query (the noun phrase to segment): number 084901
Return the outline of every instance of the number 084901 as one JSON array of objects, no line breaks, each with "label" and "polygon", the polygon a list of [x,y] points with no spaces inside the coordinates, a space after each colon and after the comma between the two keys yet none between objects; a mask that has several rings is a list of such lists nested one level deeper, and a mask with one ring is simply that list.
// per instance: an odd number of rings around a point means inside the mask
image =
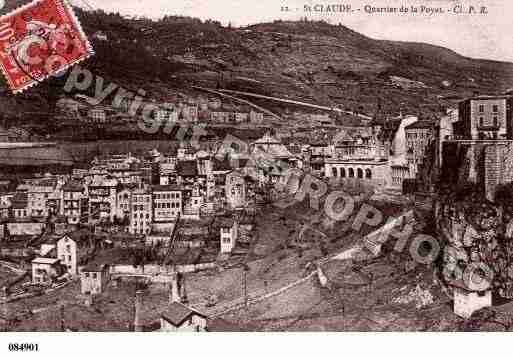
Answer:
[{"label": "number 084901", "polygon": [[8,348],[9,351],[14,352],[24,351],[31,352],[37,351],[40,349],[39,348],[38,344],[30,343],[9,343]]}]

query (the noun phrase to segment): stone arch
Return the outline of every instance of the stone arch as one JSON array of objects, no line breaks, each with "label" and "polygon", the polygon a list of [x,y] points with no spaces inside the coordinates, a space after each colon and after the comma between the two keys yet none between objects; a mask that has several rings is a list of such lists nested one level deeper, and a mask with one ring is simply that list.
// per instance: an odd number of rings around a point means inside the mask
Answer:
[{"label": "stone arch", "polygon": [[338,175],[337,171],[338,172],[336,167],[332,167],[332,177],[337,177]]},{"label": "stone arch", "polygon": [[372,173],[371,169],[367,168],[365,171],[365,178],[368,179],[372,179]]},{"label": "stone arch", "polygon": [[347,177],[346,176],[346,171],[344,167],[341,167],[340,170],[340,176],[343,178]]},{"label": "stone arch", "polygon": [[364,175],[362,168],[357,168],[357,177],[360,179],[362,179]]},{"label": "stone arch", "polygon": [[354,169],[350,167],[348,170],[348,177],[350,178],[354,178],[355,176]]}]

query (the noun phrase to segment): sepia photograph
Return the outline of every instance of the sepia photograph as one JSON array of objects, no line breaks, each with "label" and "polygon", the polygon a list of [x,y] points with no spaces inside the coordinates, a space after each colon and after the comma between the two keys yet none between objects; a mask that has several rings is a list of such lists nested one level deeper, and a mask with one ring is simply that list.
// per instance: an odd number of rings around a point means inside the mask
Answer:
[{"label": "sepia photograph", "polygon": [[193,332],[243,333],[247,339],[259,333],[387,333],[452,332],[510,332],[513,326],[513,3],[495,0],[351,0],[339,3],[304,0],[168,0],[0,0],[0,253],[0,338],[6,355],[43,351],[37,333],[129,333],[139,344],[159,332],[163,343]]}]

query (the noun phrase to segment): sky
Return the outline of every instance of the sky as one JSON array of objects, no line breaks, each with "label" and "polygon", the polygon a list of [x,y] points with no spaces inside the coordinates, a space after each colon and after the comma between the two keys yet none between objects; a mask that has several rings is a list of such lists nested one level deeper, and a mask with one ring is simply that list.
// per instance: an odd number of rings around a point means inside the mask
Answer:
[{"label": "sky", "polygon": [[[323,19],[334,24],[340,23],[356,31],[376,39],[423,42],[446,47],[466,56],[513,62],[513,1],[509,0],[345,0],[181,0],[69,0],[76,5],[87,4],[92,7],[132,16],[143,16],[157,19],[166,15],[180,15],[217,20],[224,24],[230,23],[235,26],[241,26],[280,19],[298,19],[307,16],[311,19]],[[442,7],[444,14],[413,13],[369,13],[364,10],[366,5],[378,8],[387,6],[399,8],[403,5],[409,8],[423,6],[435,8]],[[352,13],[304,12],[304,5],[329,5],[334,3],[351,5]],[[472,6],[479,12],[481,6],[486,6],[488,14],[455,14],[453,10],[455,5],[461,5],[465,10]],[[285,12],[281,11],[282,6],[287,6],[291,11]]]}]

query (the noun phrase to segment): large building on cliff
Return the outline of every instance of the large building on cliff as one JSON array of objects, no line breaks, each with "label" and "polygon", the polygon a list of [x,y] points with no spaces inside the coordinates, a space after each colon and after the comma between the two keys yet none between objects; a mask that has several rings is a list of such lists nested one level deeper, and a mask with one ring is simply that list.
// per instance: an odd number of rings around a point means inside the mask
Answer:
[{"label": "large building on cliff", "polygon": [[459,104],[459,120],[455,125],[455,134],[457,138],[477,140],[498,139],[513,139],[513,95],[502,95],[500,96],[478,96],[467,99],[463,101]]},{"label": "large building on cliff", "polygon": [[459,185],[463,182],[475,183],[481,186],[488,200],[494,201],[497,188],[501,185],[513,182],[513,95],[502,95],[500,96],[477,96],[464,100],[459,105],[459,116],[458,121],[453,123],[453,135],[443,139],[441,155],[442,165],[442,181],[454,185]]}]

